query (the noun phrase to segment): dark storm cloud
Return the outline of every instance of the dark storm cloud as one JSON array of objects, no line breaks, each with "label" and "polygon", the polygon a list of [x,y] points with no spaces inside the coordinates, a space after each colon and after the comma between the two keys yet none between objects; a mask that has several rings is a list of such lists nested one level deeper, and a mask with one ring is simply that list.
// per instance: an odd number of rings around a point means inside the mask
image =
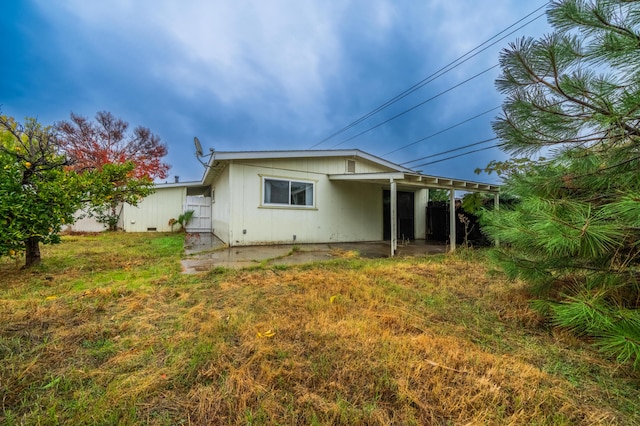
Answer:
[{"label": "dark storm cloud", "polygon": [[[172,175],[180,175],[182,180],[199,180],[203,171],[193,156],[192,139],[196,134],[205,145],[220,150],[306,149],[445,65],[541,5],[511,0],[489,2],[463,1],[398,2],[386,1],[303,2],[291,1],[195,2],[135,1],[89,2],[78,0],[56,1],[20,1],[6,7],[0,19],[4,62],[0,82],[1,112],[15,117],[36,116],[46,124],[68,118],[71,111],[90,117],[100,110],[108,110],[132,124],[149,127],[168,144]],[[507,39],[358,126],[316,147],[358,148],[380,156],[500,104],[501,98],[493,87],[497,68],[378,128],[346,142],[341,142],[442,92],[477,73],[497,63],[499,49],[506,46]],[[389,155],[391,161],[403,162],[493,136],[490,125],[495,113]],[[473,169],[503,155],[496,149],[421,168],[424,173],[478,180],[495,178],[474,176]],[[538,36],[547,29],[544,17],[517,33]]]}]

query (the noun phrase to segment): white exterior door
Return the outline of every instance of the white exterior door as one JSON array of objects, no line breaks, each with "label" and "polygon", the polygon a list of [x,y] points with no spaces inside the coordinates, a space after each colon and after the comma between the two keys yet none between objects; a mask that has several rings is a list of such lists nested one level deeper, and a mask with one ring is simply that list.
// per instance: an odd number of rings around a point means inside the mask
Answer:
[{"label": "white exterior door", "polygon": [[186,203],[184,211],[194,210],[194,214],[191,219],[186,225],[186,232],[211,232],[212,230],[211,212],[212,202],[211,197],[187,196]]}]

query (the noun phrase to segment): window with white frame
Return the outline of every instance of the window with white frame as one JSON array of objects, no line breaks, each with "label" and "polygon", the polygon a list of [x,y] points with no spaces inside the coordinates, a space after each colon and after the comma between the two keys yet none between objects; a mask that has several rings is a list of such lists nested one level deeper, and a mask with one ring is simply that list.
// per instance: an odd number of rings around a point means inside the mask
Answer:
[{"label": "window with white frame", "polygon": [[263,180],[263,205],[312,207],[315,205],[314,198],[314,183],[306,181],[299,181],[271,178],[264,177]]}]

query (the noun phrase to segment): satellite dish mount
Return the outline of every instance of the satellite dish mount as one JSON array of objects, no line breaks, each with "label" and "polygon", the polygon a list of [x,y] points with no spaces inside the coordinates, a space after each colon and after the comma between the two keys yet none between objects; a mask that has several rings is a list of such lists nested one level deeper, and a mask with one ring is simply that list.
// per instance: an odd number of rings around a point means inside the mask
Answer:
[{"label": "satellite dish mount", "polygon": [[209,157],[213,156],[214,152],[214,149],[210,148],[209,150],[209,154],[205,155],[204,155],[203,151],[202,146],[197,136],[195,137],[194,138],[194,142],[196,154],[196,157],[201,164],[206,168],[210,166],[200,158],[205,157]]}]

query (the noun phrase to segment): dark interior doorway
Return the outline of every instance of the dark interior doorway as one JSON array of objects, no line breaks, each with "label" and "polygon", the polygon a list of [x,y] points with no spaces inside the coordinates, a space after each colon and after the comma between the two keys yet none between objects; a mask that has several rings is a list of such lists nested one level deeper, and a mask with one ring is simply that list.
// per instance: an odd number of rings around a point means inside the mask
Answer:
[{"label": "dark interior doorway", "polygon": [[[415,230],[414,221],[415,217],[414,192],[397,191],[397,219],[398,239],[415,240]],[[390,207],[390,190],[384,190],[383,195],[383,240],[391,240]]]},{"label": "dark interior doorway", "polygon": [[449,202],[445,201],[429,201],[426,210],[426,217],[427,241],[448,242],[449,238],[449,230],[450,226],[449,215]]}]

